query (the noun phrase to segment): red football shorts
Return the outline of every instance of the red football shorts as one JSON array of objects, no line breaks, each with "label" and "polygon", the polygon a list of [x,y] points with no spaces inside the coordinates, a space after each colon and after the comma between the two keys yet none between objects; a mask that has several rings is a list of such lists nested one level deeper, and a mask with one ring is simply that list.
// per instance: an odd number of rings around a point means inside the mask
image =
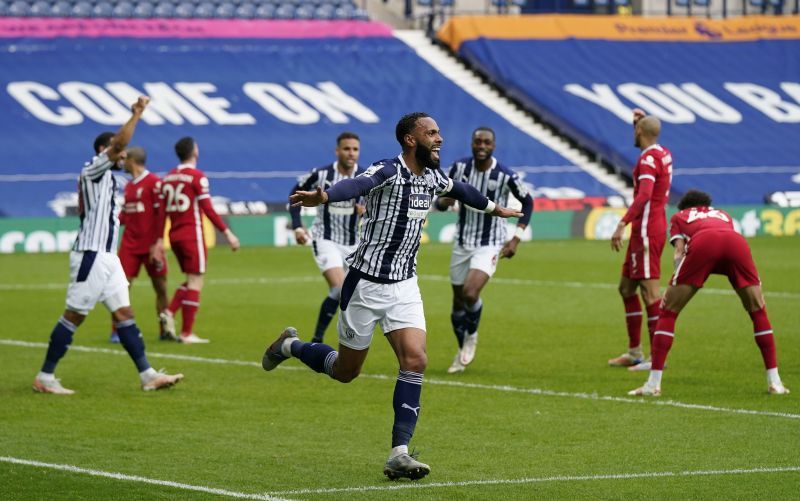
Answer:
[{"label": "red football shorts", "polygon": [[676,268],[670,283],[672,285],[690,285],[701,288],[710,274],[719,274],[727,276],[734,289],[739,289],[749,286],[760,285],[760,280],[748,245],[744,237],[732,231],[705,231],[692,237],[687,247],[686,255]]},{"label": "red football shorts", "polygon": [[167,276],[167,262],[165,256],[162,251],[160,258],[160,263],[152,263],[149,258],[149,253],[136,253],[132,252],[123,245],[119,250],[118,255],[120,260],[126,277],[130,278],[134,278],[138,276],[141,266],[144,266],[149,276],[154,278],[159,277]]},{"label": "red football shorts", "polygon": [[204,242],[193,240],[182,240],[180,241],[171,242],[171,248],[176,257],[183,272],[188,273],[201,274],[206,272],[207,251]]},{"label": "red football shorts", "polygon": [[666,235],[660,235],[655,237],[649,236],[644,238],[639,235],[632,235],[627,248],[626,257],[622,269],[622,275],[627,278],[634,280],[660,279],[660,270],[661,256],[666,240]]}]

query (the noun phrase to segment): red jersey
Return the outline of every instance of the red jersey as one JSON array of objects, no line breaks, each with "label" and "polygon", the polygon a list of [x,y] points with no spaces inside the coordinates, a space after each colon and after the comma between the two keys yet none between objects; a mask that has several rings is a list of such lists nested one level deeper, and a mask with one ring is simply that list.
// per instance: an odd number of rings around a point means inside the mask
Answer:
[{"label": "red jersey", "polygon": [[654,144],[642,151],[633,173],[634,191],[634,201],[623,218],[624,222],[632,223],[632,235],[644,237],[661,235],[666,236],[666,209],[672,176],[672,157],[669,150],[658,144]]},{"label": "red jersey", "polygon": [[203,212],[219,231],[224,231],[228,228],[213,208],[209,187],[209,183],[203,172],[190,165],[179,165],[167,174],[163,180],[162,191],[164,197],[165,213],[170,218],[171,224],[169,236],[171,242],[178,241],[195,241],[204,242],[203,233],[202,216]]},{"label": "red jersey", "polygon": [[733,219],[727,212],[711,207],[693,207],[681,211],[672,216],[671,220],[670,237],[670,242],[680,237],[689,242],[691,238],[700,233],[708,231],[728,231],[735,232],[733,223]]},{"label": "red jersey", "polygon": [[146,254],[159,237],[159,219],[162,208],[161,179],[156,175],[145,170],[142,174],[127,184],[124,190],[124,205],[120,213],[120,224],[125,226],[121,245],[129,252],[133,254]]}]

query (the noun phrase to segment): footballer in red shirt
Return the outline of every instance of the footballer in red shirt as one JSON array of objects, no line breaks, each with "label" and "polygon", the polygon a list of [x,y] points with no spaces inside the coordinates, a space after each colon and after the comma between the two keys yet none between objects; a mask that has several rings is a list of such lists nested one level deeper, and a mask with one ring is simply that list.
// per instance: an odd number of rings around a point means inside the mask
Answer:
[{"label": "footballer in red shirt", "polygon": [[755,341],[761,352],[766,371],[768,390],[769,394],[788,394],[789,390],[785,388],[778,373],[776,351],[773,331],[766,312],[761,283],[748,245],[744,237],[735,231],[732,217],[724,211],[711,207],[711,196],[701,191],[689,190],[678,204],[679,212],[671,218],[670,242],[674,247],[675,270],[661,305],[661,312],[653,338],[652,351],[652,366],[648,381],[641,387],[631,391],[629,395],[646,395],[657,396],[661,394],[661,378],[665,360],[673,342],[677,317],[680,312],[703,285],[710,274],[725,274],[752,320]]},{"label": "footballer in red shirt", "polygon": [[[127,280],[130,285],[138,275],[141,267],[144,266],[151,280],[156,296],[156,311],[158,316],[167,308],[167,264],[163,249],[158,245],[161,214],[163,209],[160,178],[146,169],[146,151],[140,147],[131,147],[127,151],[123,169],[133,178],[124,188],[124,203],[119,218],[124,230],[118,254]],[[161,326],[160,339],[165,340],[172,339]],[[111,342],[119,342],[116,332],[112,332]]]},{"label": "footballer in red shirt", "polygon": [[[171,225],[169,235],[170,245],[187,279],[176,291],[167,309],[161,316],[168,332],[175,333],[174,316],[180,308],[182,314],[183,322],[179,340],[184,344],[209,343],[207,339],[200,338],[192,331],[194,322],[199,306],[200,295],[203,285],[203,276],[206,270],[207,251],[204,239],[202,216],[205,215],[219,231],[223,232],[232,250],[236,251],[239,247],[239,240],[216,212],[212,205],[208,179],[197,167],[199,148],[192,137],[184,137],[175,144],[175,151],[180,163],[164,177],[162,187],[165,208],[164,213],[170,219]],[[161,227],[163,235],[163,218]]]},{"label": "footballer in red shirt", "polygon": [[634,200],[618,225],[611,239],[612,250],[619,251],[622,247],[622,239],[625,227],[631,223],[631,236],[623,266],[619,289],[624,305],[627,331],[629,340],[628,352],[607,361],[612,366],[627,366],[631,370],[650,370],[650,362],[644,359],[641,344],[642,309],[637,293],[638,288],[646,307],[648,331],[651,339],[659,316],[660,291],[659,286],[661,254],[666,240],[666,205],[668,201],[672,174],[672,156],[669,150],[658,143],[661,125],[656,117],[646,115],[637,108],[634,112],[634,143],[642,151],[633,173],[634,191]]}]

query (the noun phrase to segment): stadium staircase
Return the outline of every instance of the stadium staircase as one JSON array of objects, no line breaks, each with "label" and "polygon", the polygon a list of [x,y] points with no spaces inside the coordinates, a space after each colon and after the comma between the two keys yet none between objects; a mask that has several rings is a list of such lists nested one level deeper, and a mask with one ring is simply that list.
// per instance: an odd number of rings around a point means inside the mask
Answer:
[{"label": "stadium staircase", "polygon": [[[632,189],[623,176],[612,173],[609,168],[602,163],[592,159],[585,151],[573,145],[562,136],[553,131],[504,95],[497,89],[485,81],[453,54],[432,41],[422,30],[395,30],[395,36],[408,45],[424,60],[461,88],[522,131],[555,151],[604,184],[624,195],[628,202],[632,199]],[[608,203],[615,203],[612,196]],[[624,201],[619,199],[619,205],[623,205]]]}]

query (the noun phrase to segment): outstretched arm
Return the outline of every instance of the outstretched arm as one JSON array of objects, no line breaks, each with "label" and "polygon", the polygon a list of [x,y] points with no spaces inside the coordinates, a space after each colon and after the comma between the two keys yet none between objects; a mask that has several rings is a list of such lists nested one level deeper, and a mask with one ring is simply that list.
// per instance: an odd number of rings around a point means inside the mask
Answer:
[{"label": "outstretched arm", "polygon": [[456,199],[469,206],[497,217],[501,217],[505,218],[512,217],[521,217],[524,213],[499,206],[479,192],[478,190],[469,184],[458,181],[452,181],[452,187],[446,192],[441,194]]},{"label": "outstretched arm", "polygon": [[290,196],[290,203],[292,207],[314,207],[325,203],[343,201],[365,196],[373,189],[379,186],[395,174],[396,170],[392,166],[379,164],[371,167],[364,173],[354,178],[343,179],[324,192],[319,187],[314,191],[297,191]]}]

